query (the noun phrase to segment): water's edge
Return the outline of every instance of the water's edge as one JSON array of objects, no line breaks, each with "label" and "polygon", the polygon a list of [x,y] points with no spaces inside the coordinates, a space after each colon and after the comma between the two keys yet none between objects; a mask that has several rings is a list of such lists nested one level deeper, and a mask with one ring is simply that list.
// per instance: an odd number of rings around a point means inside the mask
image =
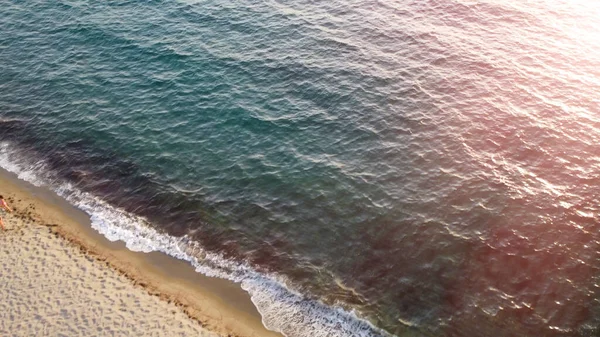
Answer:
[{"label": "water's edge", "polygon": [[287,284],[287,280],[282,275],[269,275],[258,272],[247,264],[231,261],[218,254],[206,251],[198,244],[186,236],[176,237],[158,232],[149,225],[146,219],[126,212],[107,203],[89,193],[80,191],[70,183],[58,179],[48,170],[42,161],[34,161],[10,142],[1,142],[0,147],[0,167],[15,174],[20,179],[39,187],[48,188],[77,208],[89,215],[92,228],[111,241],[123,241],[129,250],[137,252],[160,252],[190,263],[197,272],[207,276],[225,279],[238,283],[249,295],[261,316],[263,325],[269,330],[281,333],[287,337],[308,336],[393,336],[360,317],[359,313],[346,311],[339,307],[330,307],[317,300],[310,299],[295,291]]}]

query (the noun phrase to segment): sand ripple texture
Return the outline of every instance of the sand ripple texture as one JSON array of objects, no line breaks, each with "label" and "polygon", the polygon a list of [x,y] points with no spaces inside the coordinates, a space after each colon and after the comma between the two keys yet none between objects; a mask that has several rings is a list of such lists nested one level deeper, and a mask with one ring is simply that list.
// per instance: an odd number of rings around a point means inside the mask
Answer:
[{"label": "sand ripple texture", "polygon": [[9,217],[8,231],[0,234],[0,282],[2,286],[0,290],[0,336],[218,336],[204,330],[198,323],[190,319],[175,305],[164,302],[131,283],[128,279],[106,266],[96,263],[65,240],[57,237],[43,226],[16,224],[16,220]]}]

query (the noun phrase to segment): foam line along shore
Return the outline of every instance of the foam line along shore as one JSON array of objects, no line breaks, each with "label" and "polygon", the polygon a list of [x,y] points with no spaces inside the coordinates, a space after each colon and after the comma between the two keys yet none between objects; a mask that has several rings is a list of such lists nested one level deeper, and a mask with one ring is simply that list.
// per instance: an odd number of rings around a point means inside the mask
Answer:
[{"label": "foam line along shore", "polygon": [[[245,263],[229,259],[219,254],[206,251],[197,243],[185,236],[177,237],[156,231],[146,219],[112,206],[101,199],[78,189],[50,170],[41,157],[24,152],[11,142],[0,142],[0,171],[13,178],[13,183],[27,185],[48,199],[52,199],[78,218],[79,222],[68,222],[69,226],[59,226],[55,229],[68,239],[85,247],[103,247],[117,250],[123,257],[117,258],[114,265],[120,270],[126,265],[124,271],[134,279],[145,279],[142,283],[155,289],[164,297],[194,308],[188,311],[203,321],[213,321],[212,314],[204,315],[203,301],[188,303],[188,298],[198,298],[198,289],[215,292],[216,299],[224,304],[225,309],[218,308],[217,312],[230,311],[229,320],[250,324],[251,328],[266,336],[282,334],[291,337],[298,337],[307,335],[318,336],[390,336],[353,312],[327,305],[315,299],[311,299],[287,286],[285,278],[260,272]],[[172,282],[161,278],[171,275],[179,276],[184,272],[185,285],[172,287]],[[234,331],[241,328],[240,336],[248,335],[243,324],[240,328],[234,323]],[[213,326],[215,331],[222,331],[218,318]],[[157,271],[147,267],[159,265],[168,269]],[[408,329],[409,336],[418,336],[418,332]],[[170,265],[177,265],[181,270],[168,270]],[[106,251],[98,254],[104,258]],[[128,268],[138,273],[130,274]],[[158,278],[152,273],[160,273]],[[149,272],[150,279],[144,275]]]}]

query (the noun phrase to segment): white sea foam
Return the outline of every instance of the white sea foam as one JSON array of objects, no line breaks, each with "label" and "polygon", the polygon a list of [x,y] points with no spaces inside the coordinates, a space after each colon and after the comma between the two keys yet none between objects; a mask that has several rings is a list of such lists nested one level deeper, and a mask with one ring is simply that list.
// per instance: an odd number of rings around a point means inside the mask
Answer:
[{"label": "white sea foam", "polygon": [[89,193],[80,191],[68,182],[61,182],[48,172],[43,162],[29,159],[18,152],[9,143],[0,143],[0,167],[16,174],[21,179],[38,186],[48,187],[75,206],[84,211],[90,216],[92,227],[111,241],[123,241],[129,250],[141,252],[159,251],[192,264],[196,270],[204,275],[228,279],[240,283],[243,289],[249,293],[254,304],[262,315],[263,323],[268,329],[280,332],[288,337],[298,337],[311,336],[315,337],[354,336],[366,337],[375,336],[391,336],[368,322],[358,318],[356,314],[348,312],[336,307],[331,307],[305,297],[284,286],[286,280],[283,276],[259,274],[247,264],[231,261],[217,254],[204,251],[196,242],[190,240],[187,236],[177,237],[162,233],[155,229],[143,218],[114,207]]},{"label": "white sea foam", "polygon": [[35,172],[45,172],[44,162],[40,161],[35,164],[25,164],[18,155],[16,151],[13,150],[7,142],[2,142],[0,145],[0,166],[8,171],[16,174],[19,179],[26,181],[36,186],[43,186],[43,180]]}]

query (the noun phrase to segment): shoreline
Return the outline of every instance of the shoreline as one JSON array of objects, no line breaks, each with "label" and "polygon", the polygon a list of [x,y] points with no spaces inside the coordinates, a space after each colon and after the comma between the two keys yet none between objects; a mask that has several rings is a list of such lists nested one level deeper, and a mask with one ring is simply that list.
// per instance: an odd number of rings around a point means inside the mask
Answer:
[{"label": "shoreline", "polygon": [[35,186],[18,178],[15,174],[0,168],[0,184],[3,194],[15,212],[12,216],[32,222],[36,225],[48,227],[50,231],[78,247],[85,255],[91,257],[95,264],[104,264],[123,275],[138,287],[142,287],[150,294],[158,297],[165,302],[176,304],[186,314],[208,330],[224,336],[259,336],[274,337],[283,335],[266,329],[262,323],[262,317],[252,302],[248,293],[243,290],[240,285],[228,280],[209,277],[196,272],[191,264],[159,252],[146,253],[130,251],[122,241],[111,242],[92,228],[89,216],[48,189]]}]

